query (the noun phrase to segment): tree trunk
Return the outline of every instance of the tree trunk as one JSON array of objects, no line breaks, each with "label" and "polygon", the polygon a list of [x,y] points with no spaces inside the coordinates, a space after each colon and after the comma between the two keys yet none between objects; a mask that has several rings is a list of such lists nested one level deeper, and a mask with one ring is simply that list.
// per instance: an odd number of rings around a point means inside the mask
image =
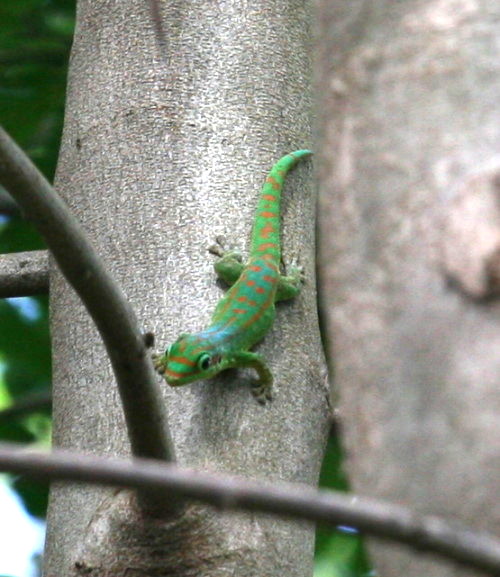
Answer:
[{"label": "tree trunk", "polygon": [[[500,210],[499,114],[500,84],[498,49],[500,6],[495,2],[461,0],[425,0],[398,2],[358,0],[353,2],[320,2],[319,15],[322,46],[318,61],[323,152],[321,163],[322,266],[325,284],[323,300],[331,341],[350,476],[356,491],[408,505],[420,512],[437,514],[494,532],[500,529],[498,510],[498,470],[494,468],[499,436],[500,327],[499,288]],[[380,543],[372,549],[379,573],[385,577],[472,575],[446,563]]]},{"label": "tree trunk", "polygon": [[[55,185],[80,220],[127,295],[147,331],[155,332],[157,350],[163,349],[181,333],[203,329],[223,291],[216,283],[208,248],[218,234],[246,252],[258,195],[268,169],[284,153],[310,145],[310,5],[301,1],[213,2],[161,2],[167,56],[160,56],[147,1],[78,2],[77,26],[71,60],[65,129]],[[268,479],[316,484],[328,422],[328,405],[316,312],[314,269],[314,204],[310,164],[303,162],[288,178],[283,197],[285,263],[298,258],[305,269],[306,285],[294,303],[279,305],[276,324],[259,349],[269,362],[275,378],[275,401],[263,407],[251,397],[252,371],[232,371],[213,380],[175,389],[162,384],[178,460],[181,465]],[[192,504],[181,518],[164,521],[141,518],[129,492],[57,485],[52,490],[45,564],[47,577],[78,575],[273,575],[311,575],[314,528],[308,524],[286,522],[255,514],[224,514]],[[54,444],[97,454],[126,455],[130,453],[118,396],[102,343],[85,310],[55,269],[51,279],[52,334],[54,349]]]}]

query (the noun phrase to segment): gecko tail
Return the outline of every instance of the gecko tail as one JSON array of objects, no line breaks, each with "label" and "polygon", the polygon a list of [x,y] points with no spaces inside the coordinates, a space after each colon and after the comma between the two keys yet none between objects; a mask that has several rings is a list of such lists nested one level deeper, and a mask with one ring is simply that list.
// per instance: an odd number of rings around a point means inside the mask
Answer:
[{"label": "gecko tail", "polygon": [[313,152],[307,149],[302,149],[290,153],[284,156],[273,165],[266,179],[260,195],[251,242],[251,256],[270,259],[279,264],[281,255],[280,234],[280,220],[281,194],[286,175],[300,160],[311,156]]}]

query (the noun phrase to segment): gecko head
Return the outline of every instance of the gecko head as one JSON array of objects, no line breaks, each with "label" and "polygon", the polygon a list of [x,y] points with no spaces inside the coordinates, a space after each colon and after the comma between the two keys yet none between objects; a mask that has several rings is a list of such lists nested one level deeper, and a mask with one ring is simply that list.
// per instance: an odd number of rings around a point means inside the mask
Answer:
[{"label": "gecko head", "polygon": [[222,370],[223,366],[221,365],[222,355],[214,347],[213,343],[209,343],[199,334],[181,334],[178,339],[167,348],[164,355],[160,358],[156,364],[156,368],[162,374],[169,385],[174,386],[179,386],[191,383],[195,381],[212,377]]}]

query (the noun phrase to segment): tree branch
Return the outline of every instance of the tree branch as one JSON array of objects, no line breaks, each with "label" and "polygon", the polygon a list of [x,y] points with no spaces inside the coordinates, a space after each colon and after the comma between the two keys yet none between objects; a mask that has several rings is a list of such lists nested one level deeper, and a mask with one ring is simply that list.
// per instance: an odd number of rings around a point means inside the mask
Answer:
[{"label": "tree branch", "polygon": [[166,420],[164,405],[149,356],[134,313],[121,291],[88,240],[82,228],[50,185],[25,154],[0,127],[0,182],[16,200],[44,238],[65,277],[77,292],[97,326],[108,352],[118,384],[125,415],[132,452],[136,456],[146,457],[169,461],[174,460],[174,452]]},{"label": "tree branch", "polygon": [[491,535],[452,525],[439,517],[420,516],[403,507],[371,499],[329,491],[319,491],[303,486],[246,481],[238,478],[190,470],[139,458],[131,462],[60,451],[47,454],[29,452],[10,444],[0,444],[0,470],[26,474],[42,479],[58,479],[134,488],[145,492],[149,490],[165,495],[199,500],[222,509],[240,509],[279,514],[290,518],[352,526],[367,534],[405,544],[417,550],[436,554],[485,572],[497,575],[500,570],[500,542]]},{"label": "tree branch", "polygon": [[48,254],[45,250],[33,251],[4,254],[0,256],[0,298],[32,296],[42,294],[47,294],[49,286],[48,263]]},{"label": "tree branch", "polygon": [[20,210],[17,204],[7,192],[0,187],[0,215],[17,216],[20,214]]}]

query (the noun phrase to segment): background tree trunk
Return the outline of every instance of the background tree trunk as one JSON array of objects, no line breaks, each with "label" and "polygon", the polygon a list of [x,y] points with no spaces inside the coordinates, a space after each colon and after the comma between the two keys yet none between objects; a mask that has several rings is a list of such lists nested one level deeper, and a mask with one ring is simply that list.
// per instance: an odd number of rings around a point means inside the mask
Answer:
[{"label": "background tree trunk", "polygon": [[[161,2],[169,62],[159,57],[147,2],[120,1],[78,2],[77,26],[71,60],[65,127],[56,187],[82,222],[121,285],[147,330],[153,330],[160,350],[182,333],[204,327],[223,290],[216,284],[207,247],[221,234],[246,251],[258,194],[268,168],[284,153],[310,145],[310,4],[299,1],[215,2]],[[307,278],[305,289],[297,301],[279,307],[276,325],[261,347],[275,375],[275,401],[262,408],[250,395],[251,371],[228,372],[216,380],[173,390],[163,386],[179,463],[254,477],[316,483],[328,424],[328,406],[321,349],[317,326],[314,275],[314,206],[311,171],[305,161],[288,179],[284,196],[284,261],[299,257]],[[185,517],[169,524],[138,518],[128,492],[79,487],[56,487],[52,490],[45,564],[47,576],[83,574],[114,575],[274,575],[311,575],[313,527],[257,515],[222,515],[201,506],[190,507]],[[118,395],[100,339],[74,293],[54,269],[51,280],[52,335],[54,350],[54,444],[99,454],[122,455],[130,454]]]},{"label": "background tree trunk", "polygon": [[[331,339],[350,476],[355,490],[408,505],[423,513],[435,513],[495,532],[500,529],[498,510],[498,467],[500,351],[499,270],[500,226],[499,198],[500,92],[498,47],[500,7],[497,3],[463,0],[319,2],[321,48],[318,69],[323,150],[321,174],[322,265],[326,285],[323,297]],[[388,545],[374,545],[372,549],[379,573],[385,577],[472,575],[452,566]]]}]

